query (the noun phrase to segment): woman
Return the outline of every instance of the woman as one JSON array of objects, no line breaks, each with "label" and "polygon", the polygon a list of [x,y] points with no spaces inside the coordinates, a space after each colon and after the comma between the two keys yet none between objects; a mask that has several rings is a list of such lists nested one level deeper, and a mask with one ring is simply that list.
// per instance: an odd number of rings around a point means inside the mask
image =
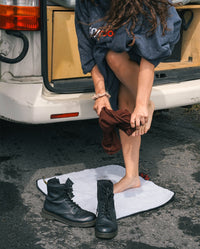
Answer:
[{"label": "woman", "polygon": [[161,60],[171,55],[174,45],[179,39],[179,33],[181,21],[175,9],[168,0],[126,0],[122,1],[118,0],[76,0],[75,19],[79,50],[83,71],[85,73],[91,72],[95,90],[95,100],[94,109],[99,116],[103,107],[110,109],[127,109],[132,113],[130,122],[132,127],[137,129],[131,136],[127,136],[123,131],[119,131],[121,141],[126,173],[124,177],[114,185],[114,193],[122,192],[130,188],[136,188],[140,186],[139,171],[139,153],[141,141],[141,135],[145,134],[150,129],[154,108],[154,103],[150,100],[150,96],[154,79],[154,70]]}]

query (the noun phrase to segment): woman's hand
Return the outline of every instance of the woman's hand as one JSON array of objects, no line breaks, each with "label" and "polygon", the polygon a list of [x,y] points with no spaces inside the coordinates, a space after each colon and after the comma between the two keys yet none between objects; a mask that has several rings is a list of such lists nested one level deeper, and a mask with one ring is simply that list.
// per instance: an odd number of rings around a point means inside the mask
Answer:
[{"label": "woman's hand", "polygon": [[148,117],[149,113],[148,110],[148,106],[144,105],[139,105],[141,106],[136,106],[131,116],[131,118],[130,123],[132,128],[136,128],[136,130],[139,130],[141,126],[144,126],[148,121]]},{"label": "woman's hand", "polygon": [[155,107],[154,103],[150,100],[148,104],[149,105],[137,105],[132,114],[131,117],[130,124],[131,122],[131,127],[135,128],[136,126],[136,131],[131,135],[135,136],[142,135],[148,132],[149,128],[150,130],[152,120]]},{"label": "woman's hand", "polygon": [[95,100],[95,104],[94,104],[93,108],[96,112],[99,117],[101,111],[103,107],[107,107],[106,108],[111,110],[112,109],[108,98],[107,96],[102,96],[104,97],[101,97]]}]

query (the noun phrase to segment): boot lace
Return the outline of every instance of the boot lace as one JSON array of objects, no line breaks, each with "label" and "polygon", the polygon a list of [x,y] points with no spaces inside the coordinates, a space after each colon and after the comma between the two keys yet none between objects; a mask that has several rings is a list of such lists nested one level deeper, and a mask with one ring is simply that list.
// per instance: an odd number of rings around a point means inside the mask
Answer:
[{"label": "boot lace", "polygon": [[104,188],[102,192],[102,193],[104,197],[104,198],[101,202],[100,200],[99,206],[97,212],[99,217],[100,216],[105,216],[109,219],[112,219],[113,202],[113,194],[110,190],[109,188]]},{"label": "boot lace", "polygon": [[72,198],[74,197],[73,190],[72,185],[73,187],[73,182],[69,179],[67,179],[67,180],[64,187],[65,196],[65,200],[66,200],[69,206],[75,210],[80,211],[81,208],[80,207],[76,202],[74,202]]}]

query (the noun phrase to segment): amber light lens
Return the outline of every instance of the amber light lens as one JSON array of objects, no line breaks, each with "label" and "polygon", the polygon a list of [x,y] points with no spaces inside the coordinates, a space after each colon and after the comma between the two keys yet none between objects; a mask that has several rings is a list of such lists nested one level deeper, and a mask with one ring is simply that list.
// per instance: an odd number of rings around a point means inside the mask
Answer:
[{"label": "amber light lens", "polygon": [[0,5],[0,29],[15,30],[40,30],[40,7],[20,6],[19,6]]}]

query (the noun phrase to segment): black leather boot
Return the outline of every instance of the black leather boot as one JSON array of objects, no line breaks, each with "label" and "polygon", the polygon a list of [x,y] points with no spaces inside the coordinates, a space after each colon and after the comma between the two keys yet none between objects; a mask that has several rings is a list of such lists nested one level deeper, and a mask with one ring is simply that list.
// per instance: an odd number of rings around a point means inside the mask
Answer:
[{"label": "black leather boot", "polygon": [[97,183],[97,197],[98,201],[97,212],[97,216],[95,230],[95,236],[99,238],[110,239],[116,236],[118,231],[118,227],[117,225],[115,209],[113,195],[114,197],[113,190],[113,183],[109,180],[98,180]]},{"label": "black leather boot", "polygon": [[84,210],[75,203],[72,199],[73,195],[73,191],[72,188],[73,182],[68,178],[65,184],[60,184],[59,179],[53,178],[54,179],[50,179],[47,183],[47,187],[48,193],[45,200],[43,209],[42,210],[42,216],[49,219],[57,220],[72,226],[81,227],[90,227],[95,225],[96,215],[88,211]]}]

